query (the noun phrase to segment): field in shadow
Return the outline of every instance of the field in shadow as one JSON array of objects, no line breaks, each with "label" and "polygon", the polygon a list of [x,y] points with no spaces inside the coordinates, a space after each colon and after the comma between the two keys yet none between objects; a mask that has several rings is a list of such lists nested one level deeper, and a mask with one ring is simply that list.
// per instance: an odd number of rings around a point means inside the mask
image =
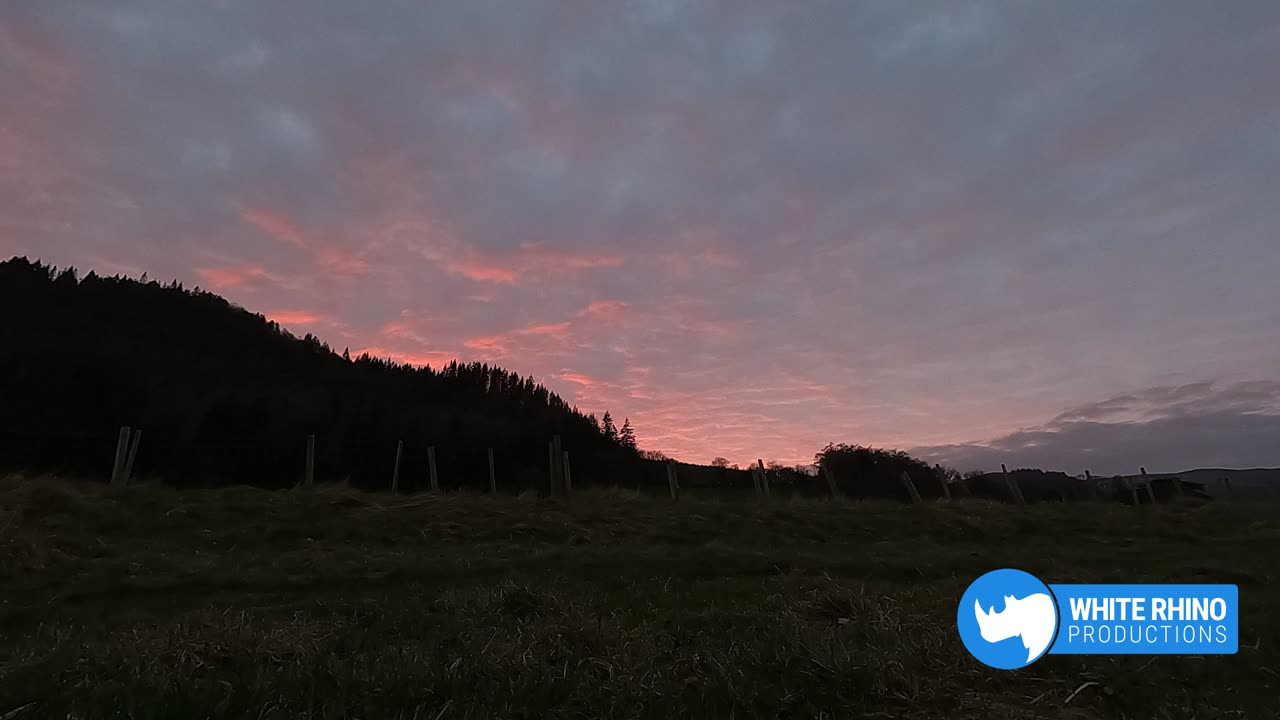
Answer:
[{"label": "field in shadow", "polygon": [[[466,495],[390,497],[337,488],[275,492],[243,488],[181,491],[147,484],[120,490],[47,478],[0,480],[0,718],[406,718],[919,718],[1272,717],[1280,694],[1280,586],[1280,517],[1251,507],[1073,504],[1018,507],[977,502],[918,506],[803,500],[774,502],[655,499],[622,492],[587,493],[556,501]],[[1240,585],[1242,650],[1235,657],[1046,657],[1021,672],[991,671],[968,657],[954,629],[958,597],[975,577],[996,567],[1020,567],[1050,582],[1226,582]]]}]

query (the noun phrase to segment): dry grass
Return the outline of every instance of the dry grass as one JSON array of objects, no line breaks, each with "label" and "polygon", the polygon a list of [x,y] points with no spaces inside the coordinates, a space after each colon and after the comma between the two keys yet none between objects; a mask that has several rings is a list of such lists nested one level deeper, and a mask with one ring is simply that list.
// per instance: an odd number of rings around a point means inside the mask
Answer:
[{"label": "dry grass", "polygon": [[[1280,624],[1268,611],[1280,605],[1275,575],[1280,548],[1280,521],[1248,508],[1005,507],[983,503],[923,507],[798,501],[764,504],[681,500],[678,504],[615,491],[579,494],[572,502],[474,496],[390,498],[334,487],[273,493],[243,488],[190,492],[142,485],[118,491],[55,479],[0,479],[0,719],[133,717],[146,718],[706,718],[1145,718],[1276,717],[1280,685]],[[973,577],[999,566],[1021,567],[1053,582],[1235,582],[1242,591],[1241,653],[1226,657],[1046,657],[1022,672],[992,672],[967,657],[954,630],[956,601]]]}]

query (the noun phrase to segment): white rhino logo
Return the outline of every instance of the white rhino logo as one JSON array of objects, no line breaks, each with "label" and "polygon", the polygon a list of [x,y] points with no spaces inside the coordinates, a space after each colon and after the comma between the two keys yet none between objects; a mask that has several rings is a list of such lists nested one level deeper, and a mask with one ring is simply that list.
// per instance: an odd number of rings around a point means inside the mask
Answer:
[{"label": "white rhino logo", "polygon": [[1041,655],[1053,639],[1056,623],[1056,612],[1053,601],[1047,594],[1037,593],[1021,599],[1005,595],[1005,610],[999,613],[994,612],[994,606],[989,612],[984,612],[979,601],[975,600],[975,616],[984,640],[993,644],[1017,636],[1021,637],[1023,645],[1028,651],[1028,663]]}]

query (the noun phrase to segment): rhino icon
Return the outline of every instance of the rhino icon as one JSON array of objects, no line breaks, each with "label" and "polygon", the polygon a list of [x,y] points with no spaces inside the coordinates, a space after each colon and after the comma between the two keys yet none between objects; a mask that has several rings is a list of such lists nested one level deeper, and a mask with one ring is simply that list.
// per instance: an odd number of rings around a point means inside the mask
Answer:
[{"label": "rhino icon", "polygon": [[1004,595],[1005,609],[998,613],[992,608],[985,613],[978,599],[974,601],[975,616],[982,638],[989,643],[996,643],[1020,635],[1024,647],[1028,650],[1028,663],[1040,656],[1053,640],[1056,631],[1057,615],[1054,601],[1048,594],[1035,593],[1019,599],[1011,595]]}]

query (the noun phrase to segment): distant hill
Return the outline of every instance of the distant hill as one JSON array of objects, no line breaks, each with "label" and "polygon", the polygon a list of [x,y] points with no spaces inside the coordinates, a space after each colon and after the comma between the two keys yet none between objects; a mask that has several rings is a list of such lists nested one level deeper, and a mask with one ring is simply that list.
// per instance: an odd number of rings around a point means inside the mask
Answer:
[{"label": "distant hill", "polygon": [[487,447],[495,448],[500,485],[507,490],[547,486],[548,440],[559,433],[572,458],[575,483],[626,482],[646,466],[637,451],[605,436],[596,418],[581,413],[532,378],[486,364],[451,364],[442,368],[416,368],[366,356],[345,358],[311,335],[299,339],[268,320],[211,293],[185,289],[182,285],[85,275],[17,258],[0,263],[0,399],[0,470],[37,470],[102,476],[109,472],[120,425],[144,429],[136,470],[178,484],[244,483],[270,487],[293,485],[303,476],[306,434],[317,434],[317,477],[324,480],[349,479],[358,487],[388,486],[398,439],[406,442],[402,486],[410,489],[425,483],[426,447],[435,445],[442,479],[453,486],[488,486]]},{"label": "distant hill", "polygon": [[[1148,473],[1151,480],[1178,477],[1185,482],[1199,483],[1209,495],[1218,498],[1226,498],[1226,486],[1222,481],[1227,478],[1230,482],[1232,497],[1242,499],[1280,499],[1280,469],[1217,469],[1208,468],[1190,470],[1174,473]],[[1131,480],[1140,480],[1141,476],[1125,476]]]},{"label": "distant hill", "polygon": [[[1145,478],[1141,475],[1094,476],[1095,483],[1092,489],[1082,478],[1064,473],[1034,469],[1018,469],[1010,471],[1027,502],[1049,502],[1109,498],[1130,503],[1129,485],[1138,488],[1141,502],[1148,501],[1143,487],[1150,482],[1157,501],[1174,498],[1180,488],[1182,496],[1205,499],[1228,499],[1224,478],[1231,480],[1230,498],[1243,500],[1280,499],[1280,469],[1233,470],[1229,469],[1200,469],[1174,473],[1149,473]],[[968,476],[958,484],[972,497],[1011,501],[1010,492],[1002,472]]]},{"label": "distant hill", "polygon": [[[1085,492],[1082,482],[1062,472],[1054,472],[1035,469],[1014,469],[1009,474],[1016,482],[1026,502],[1030,503],[1063,500],[1089,499],[1089,494]],[[960,482],[970,496],[1007,501],[1012,501],[1011,494],[1003,473],[997,472],[970,476]]]}]

